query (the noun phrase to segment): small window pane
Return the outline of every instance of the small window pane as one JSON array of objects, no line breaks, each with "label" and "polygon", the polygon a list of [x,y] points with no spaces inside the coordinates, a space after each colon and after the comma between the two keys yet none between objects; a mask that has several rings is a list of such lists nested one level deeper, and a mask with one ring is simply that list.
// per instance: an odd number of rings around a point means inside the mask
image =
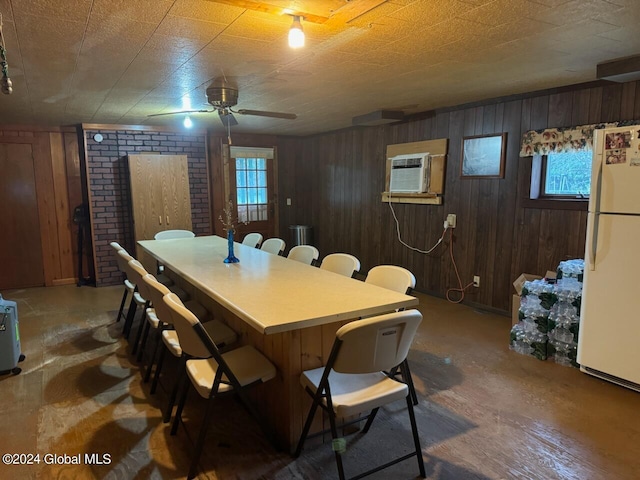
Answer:
[{"label": "small window pane", "polygon": [[590,192],[592,156],[592,152],[582,150],[563,153],[554,153],[547,155],[546,166],[546,173],[544,181],[544,193],[547,195],[558,196],[588,196]]},{"label": "small window pane", "polygon": [[257,159],[257,169],[260,170],[266,170],[266,159],[262,158],[258,158],[260,159]]},{"label": "small window pane", "polygon": [[255,206],[249,206],[249,213],[248,218],[249,216],[249,221],[256,221],[259,219],[258,216],[258,211],[257,206],[253,205]]},{"label": "small window pane", "polygon": [[258,212],[259,220],[265,221],[268,220],[267,207],[267,205],[259,205],[258,208]]},{"label": "small window pane", "polygon": [[262,204],[266,204],[267,202],[267,189],[265,188],[259,188],[258,190],[257,188],[258,194],[258,199],[257,203]]},{"label": "small window pane", "polygon": [[238,206],[238,221],[244,223],[248,222],[248,207],[244,206]]},{"label": "small window pane", "polygon": [[250,158],[248,159],[247,160],[247,167],[245,167],[249,170],[255,170],[256,168],[256,159],[254,158]]},{"label": "small window pane", "polygon": [[266,187],[267,185],[267,176],[266,171],[258,171],[257,184],[258,187]]},{"label": "small window pane", "polygon": [[248,202],[245,203],[254,204],[258,203],[257,198],[257,189],[253,188],[249,188],[248,190],[247,188],[248,194]]},{"label": "small window pane", "polygon": [[247,189],[245,188],[237,188],[237,204],[240,205],[245,205],[248,203],[247,198]]},{"label": "small window pane", "polygon": [[246,171],[242,170],[238,170],[237,172],[236,170],[236,181],[237,187],[246,187],[247,185],[246,175]]},{"label": "small window pane", "polygon": [[246,163],[244,158],[237,158],[236,161],[236,169],[238,170],[242,170],[246,169]]},{"label": "small window pane", "polygon": [[247,171],[247,186],[252,187],[256,187],[258,184],[257,176],[257,172],[255,171]]}]

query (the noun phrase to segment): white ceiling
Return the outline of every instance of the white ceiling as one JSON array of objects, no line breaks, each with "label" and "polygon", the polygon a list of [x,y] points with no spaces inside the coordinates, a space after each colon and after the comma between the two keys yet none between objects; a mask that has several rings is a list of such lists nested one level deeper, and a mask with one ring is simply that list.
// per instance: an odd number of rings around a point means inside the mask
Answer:
[{"label": "white ceiling", "polygon": [[[595,80],[597,63],[640,53],[640,0],[255,0],[0,0],[10,77],[15,93],[0,96],[0,124],[66,125],[75,123],[181,125],[182,116],[146,118],[150,114],[183,109],[183,99],[190,99],[192,109],[207,108],[204,90],[214,79],[222,75],[239,86],[238,108],[298,113],[296,121],[240,116],[235,131],[302,135],[349,127],[353,117],[381,109],[399,109],[412,113],[494,97]],[[292,17],[282,13],[285,6],[305,16],[306,47],[297,51],[289,48],[286,40]],[[197,114],[193,119],[197,126],[223,131],[216,114]]]}]

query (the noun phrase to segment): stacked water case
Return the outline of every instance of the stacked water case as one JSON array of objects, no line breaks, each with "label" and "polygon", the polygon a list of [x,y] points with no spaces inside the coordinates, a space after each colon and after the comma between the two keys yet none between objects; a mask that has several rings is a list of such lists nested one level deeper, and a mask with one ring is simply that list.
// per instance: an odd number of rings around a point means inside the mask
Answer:
[{"label": "stacked water case", "polygon": [[18,374],[22,371],[16,364],[25,359],[21,352],[17,308],[16,302],[4,300],[0,294],[0,374],[5,374],[9,373]]},{"label": "stacked water case", "polygon": [[525,282],[523,287],[519,315],[519,322],[511,328],[510,348],[518,353],[534,356],[542,361],[549,358],[562,365],[578,366],[576,359],[580,306],[584,265],[584,260],[570,260],[559,264],[557,271],[557,277],[554,283],[543,279]]}]

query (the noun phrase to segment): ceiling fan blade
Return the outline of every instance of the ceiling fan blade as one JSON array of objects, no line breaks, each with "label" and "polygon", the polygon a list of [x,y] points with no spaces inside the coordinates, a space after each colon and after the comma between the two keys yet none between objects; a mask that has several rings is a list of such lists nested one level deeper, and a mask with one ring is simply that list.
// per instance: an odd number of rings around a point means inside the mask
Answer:
[{"label": "ceiling fan blade", "polygon": [[213,110],[206,110],[202,109],[204,110],[187,110],[170,112],[154,114],[147,115],[147,117],[167,116],[168,115],[188,114],[195,113],[209,113],[215,111]]},{"label": "ceiling fan blade", "polygon": [[231,111],[227,109],[219,109],[218,111],[221,121],[225,127],[234,126],[238,124],[238,123]]},{"label": "ceiling fan blade", "polygon": [[297,114],[278,112],[264,111],[256,110],[240,109],[235,112],[242,115],[249,115],[276,118],[293,120],[297,118]]}]

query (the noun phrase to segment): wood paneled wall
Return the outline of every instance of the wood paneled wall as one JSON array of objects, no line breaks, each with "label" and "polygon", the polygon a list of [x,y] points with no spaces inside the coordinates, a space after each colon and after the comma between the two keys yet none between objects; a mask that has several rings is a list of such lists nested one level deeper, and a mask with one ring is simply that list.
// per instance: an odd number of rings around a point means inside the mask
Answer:
[{"label": "wood paneled wall", "polygon": [[75,128],[61,127],[0,126],[0,143],[31,143],[37,184],[43,186],[38,192],[38,205],[45,285],[50,286],[77,282],[77,226],[72,223],[74,207],[81,203],[82,196],[77,133]]},{"label": "wood paneled wall", "polygon": [[[508,312],[513,289],[511,282],[522,272],[542,274],[547,270],[554,270],[562,259],[583,258],[586,221],[586,211],[549,208],[547,204],[528,201],[531,160],[518,156],[522,134],[527,130],[621,120],[640,119],[640,82],[628,82],[623,84],[611,83],[559,89],[435,111],[396,125],[347,129],[300,139],[282,137],[278,138],[279,196],[292,198],[292,207],[280,202],[281,235],[286,235],[288,223],[304,223],[314,226],[315,244],[323,256],[333,252],[349,252],[361,259],[363,274],[375,265],[389,263],[404,266],[416,274],[418,291],[445,296],[448,289],[459,287],[448,249],[452,240],[448,237],[430,256],[414,252],[399,244],[389,206],[379,199],[384,187],[386,145],[442,138],[449,138],[443,206],[394,204],[403,241],[424,250],[434,244],[443,232],[443,222],[448,213],[456,213],[458,225],[453,233],[452,248],[463,285],[470,283],[474,275],[481,276],[481,288],[467,291],[463,302]],[[506,169],[504,179],[461,179],[459,174],[463,136],[507,132]]]}]

